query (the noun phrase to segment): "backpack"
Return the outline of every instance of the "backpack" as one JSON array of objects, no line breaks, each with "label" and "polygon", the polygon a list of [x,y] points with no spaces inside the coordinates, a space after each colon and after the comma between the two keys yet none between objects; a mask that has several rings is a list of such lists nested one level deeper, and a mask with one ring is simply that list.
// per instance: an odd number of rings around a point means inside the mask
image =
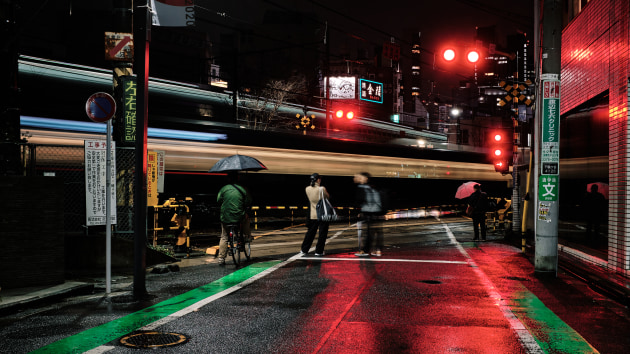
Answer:
[{"label": "backpack", "polygon": [[363,187],[365,194],[365,199],[364,203],[361,207],[361,211],[364,212],[375,213],[379,213],[383,211],[383,207],[380,193],[372,187],[366,185]]}]

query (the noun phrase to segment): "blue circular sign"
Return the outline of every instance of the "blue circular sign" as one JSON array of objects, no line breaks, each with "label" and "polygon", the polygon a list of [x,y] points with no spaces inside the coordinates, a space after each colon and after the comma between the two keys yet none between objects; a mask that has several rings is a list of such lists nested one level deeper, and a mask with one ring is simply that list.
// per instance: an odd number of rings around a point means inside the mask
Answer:
[{"label": "blue circular sign", "polygon": [[88,116],[92,121],[97,122],[105,122],[112,118],[116,111],[116,105],[115,101],[113,97],[107,93],[99,92],[94,94],[89,97],[86,103],[86,112]]}]

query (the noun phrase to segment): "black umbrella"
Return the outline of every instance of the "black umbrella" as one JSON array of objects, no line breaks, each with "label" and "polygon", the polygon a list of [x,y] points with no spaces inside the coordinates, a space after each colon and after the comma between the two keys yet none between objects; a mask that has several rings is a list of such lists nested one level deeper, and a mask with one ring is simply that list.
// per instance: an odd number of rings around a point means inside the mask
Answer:
[{"label": "black umbrella", "polygon": [[261,162],[254,158],[249,156],[236,154],[236,155],[229,156],[218,161],[208,172],[216,172],[239,171],[257,171],[267,169]]}]

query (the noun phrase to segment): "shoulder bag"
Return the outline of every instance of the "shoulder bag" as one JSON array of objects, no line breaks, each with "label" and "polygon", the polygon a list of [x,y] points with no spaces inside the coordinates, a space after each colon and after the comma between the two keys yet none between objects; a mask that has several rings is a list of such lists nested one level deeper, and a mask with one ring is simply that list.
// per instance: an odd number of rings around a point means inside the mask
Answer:
[{"label": "shoulder bag", "polygon": [[316,206],[317,219],[320,221],[329,222],[337,220],[337,215],[335,210],[328,200],[325,196],[323,191],[323,187],[320,187],[320,197],[319,201]]}]

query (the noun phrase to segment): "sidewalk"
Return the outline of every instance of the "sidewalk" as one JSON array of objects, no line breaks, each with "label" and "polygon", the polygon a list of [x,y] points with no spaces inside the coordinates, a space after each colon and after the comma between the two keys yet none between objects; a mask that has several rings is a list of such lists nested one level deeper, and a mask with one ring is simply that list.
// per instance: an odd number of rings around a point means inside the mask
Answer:
[{"label": "sidewalk", "polygon": [[[0,316],[18,311],[42,304],[53,303],[62,299],[76,296],[100,294],[105,295],[106,287],[106,281],[104,277],[85,277],[80,279],[68,280],[61,284],[47,286],[7,289],[0,290]],[[110,285],[112,294],[124,292],[128,292],[133,286],[133,275],[112,275],[111,283]],[[191,254],[191,258],[182,258],[176,265],[180,267],[194,266],[203,263],[204,253],[199,251]],[[158,272],[163,272],[161,269],[166,267],[159,265],[147,269],[148,273],[154,269]]]}]

